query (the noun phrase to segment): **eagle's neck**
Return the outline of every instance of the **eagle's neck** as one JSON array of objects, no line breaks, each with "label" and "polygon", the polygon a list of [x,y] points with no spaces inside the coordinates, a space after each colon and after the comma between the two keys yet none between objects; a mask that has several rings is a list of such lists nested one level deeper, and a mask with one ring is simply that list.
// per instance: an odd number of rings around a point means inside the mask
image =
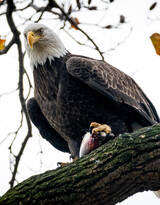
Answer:
[{"label": "eagle's neck", "polygon": [[68,53],[62,57],[59,58],[55,57],[53,61],[52,59],[51,62],[48,58],[46,61],[42,66],[42,64],[38,64],[33,70],[34,81],[35,95],[37,101],[44,101],[49,100],[54,101],[56,100],[59,87],[59,81],[61,78],[60,76],[64,74],[66,69],[64,65],[68,58],[70,58],[71,54],[69,53]]},{"label": "eagle's neck", "polygon": [[46,47],[45,43],[43,46],[43,43],[35,45],[33,49],[28,49],[28,55],[30,59],[30,63],[32,68],[38,68],[38,65],[44,65],[48,59],[50,63],[52,61],[56,58],[60,58],[64,56],[67,52],[67,51],[64,46],[62,42],[58,40],[57,42],[48,42]]}]

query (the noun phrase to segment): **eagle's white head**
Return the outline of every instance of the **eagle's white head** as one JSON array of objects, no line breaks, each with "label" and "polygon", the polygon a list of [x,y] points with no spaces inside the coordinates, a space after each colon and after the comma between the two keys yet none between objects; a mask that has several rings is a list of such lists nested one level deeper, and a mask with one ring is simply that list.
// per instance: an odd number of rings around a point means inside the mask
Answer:
[{"label": "eagle's white head", "polygon": [[51,60],[55,58],[56,56],[57,58],[61,57],[66,54],[66,50],[62,42],[56,34],[49,28],[42,24],[36,23],[32,23],[26,27],[24,31],[25,45],[26,50],[30,59],[31,67],[37,66],[37,64],[43,64],[45,63],[47,59]]}]

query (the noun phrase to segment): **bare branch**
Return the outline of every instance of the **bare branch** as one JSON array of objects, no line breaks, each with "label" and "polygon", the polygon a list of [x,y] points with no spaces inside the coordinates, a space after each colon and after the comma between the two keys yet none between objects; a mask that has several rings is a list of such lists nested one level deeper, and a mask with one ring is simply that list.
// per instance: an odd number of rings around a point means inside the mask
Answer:
[{"label": "bare branch", "polygon": [[105,51],[106,54],[108,52],[109,53],[114,50],[119,46],[126,42],[126,41],[129,37],[133,29],[132,25],[129,30],[129,33],[123,38],[125,39],[121,39],[123,40],[117,43],[116,44],[115,46]]},{"label": "bare branch", "polygon": [[31,7],[37,11],[35,12],[43,12],[44,11],[46,7],[39,7],[36,5],[32,4]]},{"label": "bare branch", "polygon": [[72,36],[67,30],[63,29],[69,37],[73,40],[78,44],[89,48],[94,49],[94,48],[90,46],[85,44],[86,43],[82,43]]},{"label": "bare branch", "polygon": [[72,18],[70,18],[66,12],[65,12],[63,8],[62,8],[53,0],[49,0],[51,6],[59,9],[62,13],[68,22],[70,22],[70,24],[75,26],[75,28],[85,35],[89,41],[93,44],[95,48],[98,52],[100,55],[103,61],[104,59],[103,52],[101,52],[98,46],[90,36],[75,23]]},{"label": "bare branch", "polygon": [[25,99],[25,101],[28,99],[31,92],[31,90],[33,87],[30,80],[29,76],[25,68],[24,71],[25,76],[26,75],[28,82],[29,86],[29,90],[27,95]]},{"label": "bare branch", "polygon": [[40,21],[43,15],[47,8],[45,6],[41,13],[38,19],[35,21],[36,23]]},{"label": "bare branch", "polygon": [[6,18],[7,16],[7,21],[13,34],[15,41],[15,42],[17,45],[19,60],[19,81],[18,85],[19,91],[19,97],[22,109],[23,114],[24,113],[27,123],[28,129],[27,134],[23,142],[20,150],[17,156],[15,156],[15,161],[13,173],[12,178],[10,182],[10,186],[13,187],[17,171],[19,163],[28,140],[32,135],[32,129],[29,117],[27,111],[25,103],[25,99],[23,93],[23,80],[24,68],[23,61],[24,63],[23,55],[20,38],[19,37],[20,33],[17,29],[13,20],[12,14],[16,7],[15,6],[13,0],[7,0],[7,11]]},{"label": "bare branch", "polygon": [[6,92],[0,94],[0,98],[6,96],[4,95],[9,95],[17,91],[18,89],[17,87],[16,89]]}]

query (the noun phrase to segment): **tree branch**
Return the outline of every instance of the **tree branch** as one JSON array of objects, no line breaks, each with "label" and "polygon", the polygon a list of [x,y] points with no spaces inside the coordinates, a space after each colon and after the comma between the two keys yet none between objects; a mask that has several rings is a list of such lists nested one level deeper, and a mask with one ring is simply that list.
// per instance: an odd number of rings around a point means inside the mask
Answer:
[{"label": "tree branch", "polygon": [[17,44],[18,53],[19,71],[19,83],[18,81],[19,95],[20,102],[21,104],[22,112],[25,116],[27,123],[28,128],[27,133],[27,134],[24,140],[17,156],[15,156],[15,162],[11,180],[10,182],[10,186],[13,187],[16,176],[17,171],[20,160],[26,145],[28,140],[32,135],[32,130],[30,120],[27,112],[23,90],[23,82],[24,66],[24,62],[22,49],[20,37],[19,38],[20,33],[16,27],[16,26],[13,20],[12,14],[13,12],[16,8],[14,4],[13,0],[7,0],[7,11],[6,15],[8,24],[9,25],[14,37],[13,38],[15,39],[15,43]]},{"label": "tree branch", "polygon": [[112,140],[111,140],[88,155],[65,167],[43,173],[32,177],[19,184],[5,194],[0,200],[0,205],[15,205],[26,204],[46,205],[53,204],[64,205],[71,204],[76,205],[80,204],[83,205],[96,204],[94,205],[102,204],[113,205],[138,192],[141,192],[145,190],[156,190],[160,189],[160,124],[139,130],[131,134],[124,134]]},{"label": "tree branch", "polygon": [[63,8],[62,8],[57,4],[55,0],[49,0],[49,4],[52,9],[54,7],[59,9],[68,22],[70,22],[71,25],[74,25],[74,27],[86,36],[89,41],[93,44],[95,48],[98,52],[100,55],[103,61],[104,59],[103,52],[101,52],[100,48],[98,46],[90,36],[84,31],[74,22],[72,18],[70,18],[66,12],[65,12]]}]

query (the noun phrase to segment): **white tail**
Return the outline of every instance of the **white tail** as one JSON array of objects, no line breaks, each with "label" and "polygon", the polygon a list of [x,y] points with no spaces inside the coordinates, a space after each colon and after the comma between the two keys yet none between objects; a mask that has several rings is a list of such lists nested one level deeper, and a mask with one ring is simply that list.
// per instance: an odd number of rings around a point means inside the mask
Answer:
[{"label": "white tail", "polygon": [[154,193],[159,199],[160,197],[160,190],[156,191],[154,191]]}]

